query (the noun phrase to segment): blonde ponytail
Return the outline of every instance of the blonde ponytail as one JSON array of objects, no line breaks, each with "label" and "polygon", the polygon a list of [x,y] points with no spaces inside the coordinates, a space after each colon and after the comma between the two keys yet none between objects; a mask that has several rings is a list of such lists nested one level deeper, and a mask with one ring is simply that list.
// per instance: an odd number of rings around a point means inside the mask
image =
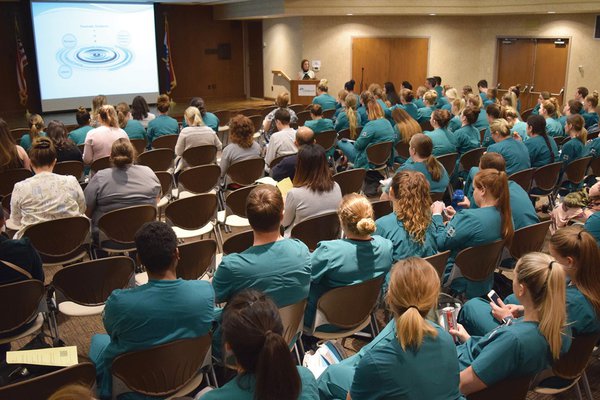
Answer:
[{"label": "blonde ponytail", "polygon": [[340,223],[344,230],[360,236],[365,237],[375,232],[376,228],[374,217],[374,212],[371,204],[365,196],[356,193],[352,193],[343,197],[337,212],[340,220]]},{"label": "blonde ponytail", "polygon": [[352,94],[348,94],[345,98],[346,114],[349,122],[350,138],[354,141],[358,135],[358,130],[357,132],[358,127],[356,110],[355,109],[357,105],[358,100],[356,95]]}]

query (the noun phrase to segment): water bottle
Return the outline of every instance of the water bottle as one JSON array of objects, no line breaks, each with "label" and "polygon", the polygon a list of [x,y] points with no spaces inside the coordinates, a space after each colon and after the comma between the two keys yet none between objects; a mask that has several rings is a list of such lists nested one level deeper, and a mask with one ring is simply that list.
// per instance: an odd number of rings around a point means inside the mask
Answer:
[{"label": "water bottle", "polygon": [[452,196],[451,203],[452,207],[457,211],[461,210],[463,208],[457,204],[465,199],[464,198],[464,194],[463,190],[459,189],[455,190]]}]

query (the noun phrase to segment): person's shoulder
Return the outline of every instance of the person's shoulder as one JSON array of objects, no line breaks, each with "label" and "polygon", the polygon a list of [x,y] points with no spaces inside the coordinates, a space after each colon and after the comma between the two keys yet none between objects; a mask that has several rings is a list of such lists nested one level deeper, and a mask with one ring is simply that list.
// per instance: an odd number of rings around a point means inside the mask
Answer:
[{"label": "person's shoulder", "polygon": [[387,248],[391,250],[393,247],[393,243],[388,239],[376,234],[375,233],[372,237],[374,247]]},{"label": "person's shoulder", "polygon": [[279,243],[283,246],[293,249],[302,253],[307,253],[310,251],[309,250],[305,243],[304,243],[298,239],[292,238],[286,238],[277,242],[278,243]]}]

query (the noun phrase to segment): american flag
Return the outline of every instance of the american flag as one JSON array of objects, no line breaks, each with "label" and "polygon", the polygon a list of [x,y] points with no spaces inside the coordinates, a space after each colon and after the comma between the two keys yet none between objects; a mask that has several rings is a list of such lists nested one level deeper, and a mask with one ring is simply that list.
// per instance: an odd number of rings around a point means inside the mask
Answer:
[{"label": "american flag", "polygon": [[15,17],[16,41],[16,65],[17,79],[19,90],[19,96],[21,105],[26,106],[28,97],[27,83],[24,69],[28,64],[28,62],[24,47],[20,36],[20,32],[17,20]]},{"label": "american flag", "polygon": [[168,21],[165,15],[165,26],[164,45],[164,56],[162,59],[165,64],[167,74],[166,77],[169,86],[166,92],[167,94],[171,94],[171,92],[177,85],[172,58],[170,50],[169,34],[169,30]]}]

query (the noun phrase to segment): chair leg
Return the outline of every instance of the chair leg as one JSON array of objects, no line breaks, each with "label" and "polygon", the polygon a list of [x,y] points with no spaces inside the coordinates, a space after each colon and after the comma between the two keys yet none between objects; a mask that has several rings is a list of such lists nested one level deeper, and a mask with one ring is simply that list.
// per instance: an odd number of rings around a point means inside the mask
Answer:
[{"label": "chair leg", "polygon": [[378,334],[379,333],[378,330],[377,323],[375,319],[374,314],[371,314],[370,318],[370,322],[369,322],[372,338],[375,338]]},{"label": "chair leg", "polygon": [[577,399],[579,400],[583,400],[582,394],[580,389],[580,385],[579,381],[575,384],[574,388],[575,387],[577,395]]},{"label": "chair leg", "polygon": [[302,365],[302,361],[300,355],[297,342],[296,344],[295,342],[294,347],[294,352],[296,360],[296,364],[298,365]]},{"label": "chair leg", "polygon": [[581,381],[583,382],[584,389],[587,397],[591,400],[595,399],[594,398],[592,394],[591,390],[585,369],[582,373]]}]

